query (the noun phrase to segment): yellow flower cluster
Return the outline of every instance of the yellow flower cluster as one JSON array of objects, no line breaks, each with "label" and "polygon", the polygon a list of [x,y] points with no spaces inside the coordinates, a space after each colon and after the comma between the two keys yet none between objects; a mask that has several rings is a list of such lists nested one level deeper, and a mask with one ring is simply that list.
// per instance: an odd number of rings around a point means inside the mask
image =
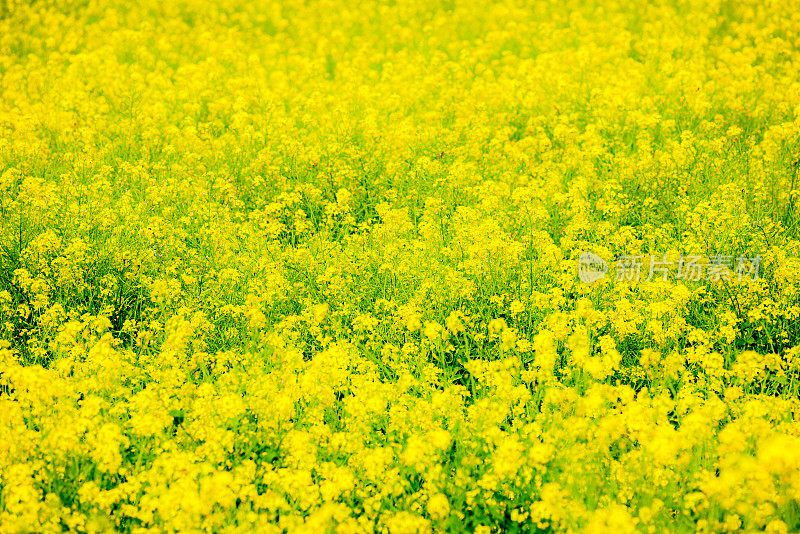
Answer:
[{"label": "yellow flower cluster", "polygon": [[[0,534],[39,532],[384,532],[787,532],[800,530],[800,6],[796,0],[666,0],[662,2],[470,0],[226,0],[0,0]],[[608,275],[588,285],[578,277],[579,257],[588,250],[614,268],[617,257],[760,257],[758,276],[628,280]]]}]

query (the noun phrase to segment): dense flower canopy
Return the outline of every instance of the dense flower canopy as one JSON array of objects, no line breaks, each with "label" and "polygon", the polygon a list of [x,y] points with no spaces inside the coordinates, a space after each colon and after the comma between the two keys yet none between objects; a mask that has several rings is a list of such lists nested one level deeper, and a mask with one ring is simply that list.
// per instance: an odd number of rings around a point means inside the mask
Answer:
[{"label": "dense flower canopy", "polygon": [[[0,533],[47,532],[463,532],[646,532],[795,531],[800,529],[800,83],[800,4],[795,0],[666,0],[662,2],[471,0],[217,0],[7,0],[0,2]],[[589,284],[579,278],[579,260],[587,251],[610,271]],[[700,257],[695,277],[674,275],[688,256]],[[620,257],[641,261],[635,277]]]}]

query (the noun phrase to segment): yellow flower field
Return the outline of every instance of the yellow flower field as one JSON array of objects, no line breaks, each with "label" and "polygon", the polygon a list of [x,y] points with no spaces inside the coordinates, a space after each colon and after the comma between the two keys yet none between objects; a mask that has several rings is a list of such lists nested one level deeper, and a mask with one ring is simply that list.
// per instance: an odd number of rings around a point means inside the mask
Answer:
[{"label": "yellow flower field", "polygon": [[105,532],[307,532],[311,533],[522,532],[798,532],[800,521],[800,0],[660,0],[655,2],[502,0],[285,0],[0,0],[0,533]]}]

